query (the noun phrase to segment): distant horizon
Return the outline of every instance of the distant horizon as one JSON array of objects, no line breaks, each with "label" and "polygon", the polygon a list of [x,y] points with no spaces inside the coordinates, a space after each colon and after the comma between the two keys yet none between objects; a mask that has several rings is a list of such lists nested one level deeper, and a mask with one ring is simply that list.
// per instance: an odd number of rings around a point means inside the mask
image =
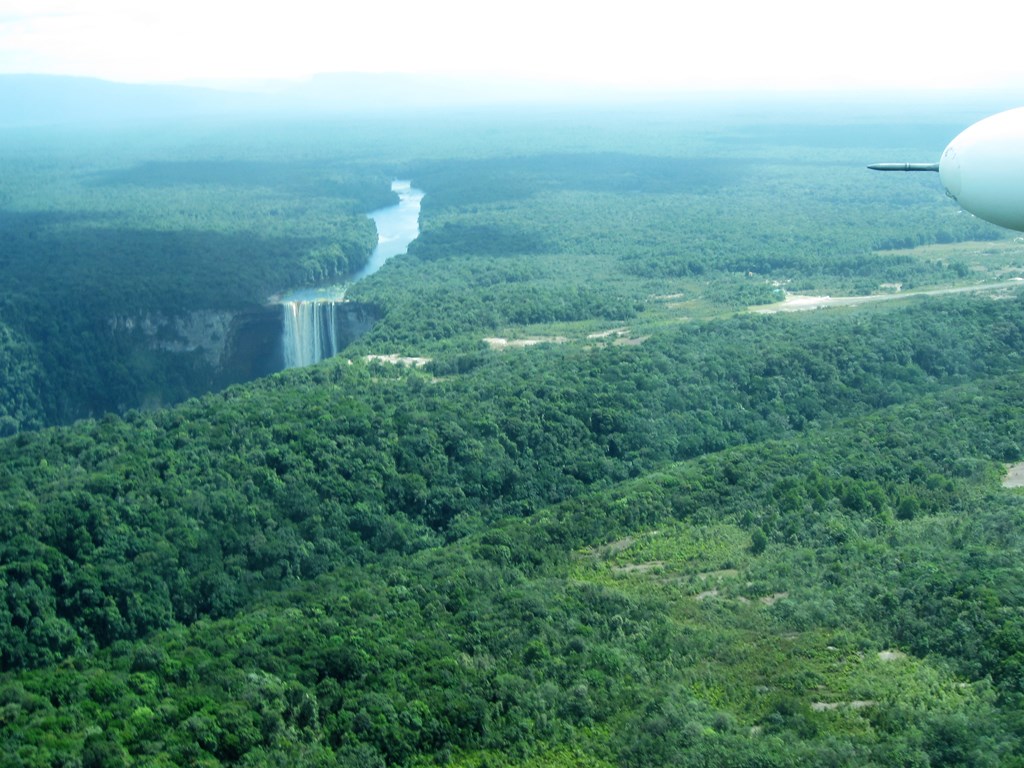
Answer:
[{"label": "distant horizon", "polygon": [[648,97],[657,98],[681,96],[714,97],[770,98],[780,96],[802,96],[827,97],[845,101],[856,101],[867,98],[885,101],[912,98],[923,102],[959,100],[976,96],[994,96],[1018,98],[1024,106],[1024,84],[950,87],[937,88],[887,87],[836,88],[804,86],[763,88],[735,86],[726,87],[672,86],[638,88],[565,80],[504,75],[491,76],[462,73],[438,73],[352,70],[325,71],[294,77],[230,78],[195,78],[180,80],[123,80],[97,75],[63,72],[0,72],[0,79],[29,78],[89,81],[125,87],[171,87],[270,96],[331,79],[371,80],[444,84],[485,87],[534,88],[542,92],[574,90],[588,94],[606,94],[643,101]]},{"label": "distant horizon", "polygon": [[809,0],[785,0],[768,5],[736,0],[677,10],[654,0],[636,0],[627,7],[595,7],[580,0],[522,0],[514,6],[482,7],[466,0],[392,0],[385,5],[329,6],[317,0],[293,0],[286,6],[251,6],[235,0],[131,3],[123,0],[5,0],[0,15],[0,73],[89,77],[126,84],[303,82],[318,73],[361,73],[544,82],[563,87],[602,88],[639,93],[691,91],[897,91],[1019,88],[1024,85],[1024,68],[1013,23],[992,24],[1006,12],[995,0],[979,0],[952,22],[924,0],[901,3],[873,0],[823,10]]},{"label": "distant horizon", "polygon": [[297,117],[347,115],[443,114],[448,111],[511,110],[524,117],[532,111],[615,110],[639,114],[674,110],[704,116],[750,113],[762,124],[810,119],[824,125],[837,119],[894,123],[941,122],[964,127],[988,115],[1023,105],[1021,90],[977,89],[929,91],[794,89],[683,89],[648,91],[516,79],[398,73],[326,72],[297,80],[129,83],[90,76],[37,73],[0,74],[0,128],[200,119],[204,118]]}]

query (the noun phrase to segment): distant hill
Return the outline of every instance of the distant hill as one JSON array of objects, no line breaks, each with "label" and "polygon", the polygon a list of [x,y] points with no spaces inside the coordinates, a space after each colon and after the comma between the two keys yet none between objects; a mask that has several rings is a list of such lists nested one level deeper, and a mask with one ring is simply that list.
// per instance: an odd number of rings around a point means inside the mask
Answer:
[{"label": "distant hill", "polygon": [[[740,109],[745,113],[756,109],[762,127],[795,110],[807,118],[809,109],[825,116],[842,104],[846,121],[859,104],[871,103],[875,119],[888,104],[888,123],[918,126],[935,104],[930,94],[833,94],[818,92],[765,93],[632,91],[572,83],[389,73],[323,73],[302,81],[226,81],[180,84],[126,84],[90,78],[49,75],[0,74],[0,127],[21,127],[160,121],[229,116],[262,116],[305,117],[338,114],[376,114],[493,107],[676,104],[702,112]],[[943,124],[940,136],[1019,101],[1017,94],[998,92],[943,92],[943,105],[950,124]],[[784,118],[782,127],[787,133],[794,127]],[[849,138],[840,135],[833,140],[842,146]]]},{"label": "distant hill", "polygon": [[274,114],[301,115],[347,112],[376,112],[410,109],[414,110],[519,103],[562,103],[599,100],[609,95],[599,89],[510,81],[496,83],[474,80],[399,74],[342,73],[318,75],[298,83],[278,83],[261,91],[254,91],[250,83],[221,84],[217,88],[174,84],[125,84],[90,78],[44,75],[0,75],[0,127],[25,127],[49,125],[161,120],[230,115]]},{"label": "distant hill", "polygon": [[175,85],[144,85],[115,83],[97,79],[42,75],[1,75],[0,80],[0,126],[35,126],[90,122],[122,122],[126,120],[158,120],[205,115],[224,114],[256,106],[258,100],[250,94],[221,92],[210,89]]}]

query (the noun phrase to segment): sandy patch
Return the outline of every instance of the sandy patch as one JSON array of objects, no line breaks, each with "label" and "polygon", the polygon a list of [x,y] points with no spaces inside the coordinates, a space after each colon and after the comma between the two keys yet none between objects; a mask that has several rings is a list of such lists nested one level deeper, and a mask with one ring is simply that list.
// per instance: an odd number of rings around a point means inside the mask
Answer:
[{"label": "sandy patch", "polygon": [[589,548],[584,552],[593,557],[601,557],[606,558],[617,555],[631,547],[637,540],[631,536],[626,537],[610,542],[604,545]]},{"label": "sandy patch", "polygon": [[712,578],[716,579],[733,578],[739,575],[739,570],[732,568],[726,568],[713,571],[703,572],[696,574],[700,579],[705,580]]},{"label": "sandy patch", "polygon": [[811,710],[817,712],[828,711],[838,709],[842,704],[838,702],[812,702],[810,705]]},{"label": "sandy patch", "polygon": [[720,580],[728,578],[733,578],[739,575],[739,570],[730,568],[728,569],[722,569],[713,571],[697,573],[697,577],[703,581],[710,579]]},{"label": "sandy patch", "polygon": [[649,334],[648,336],[636,337],[632,338],[622,337],[616,338],[613,342],[613,344],[621,346],[637,346],[642,344],[650,338]]},{"label": "sandy patch", "polygon": [[584,549],[580,552],[580,556],[585,556],[597,559],[609,559],[630,548],[637,540],[631,536],[627,536],[620,539],[607,543],[607,544]]},{"label": "sandy patch", "polygon": [[612,571],[616,573],[644,573],[664,566],[664,561],[650,561],[648,562],[612,567]]},{"label": "sandy patch", "polygon": [[719,591],[716,589],[709,590],[703,591],[694,596],[694,600],[701,601],[712,597],[716,597],[719,595]]},{"label": "sandy patch", "polygon": [[611,336],[623,336],[628,335],[629,331],[628,327],[621,327],[593,333],[587,335],[586,339],[600,339],[607,338]]},{"label": "sandy patch", "polygon": [[871,700],[856,700],[847,702],[812,702],[810,706],[812,711],[819,712],[835,710],[841,707],[847,707],[853,709],[861,709],[869,707],[876,706],[878,702]]},{"label": "sandy patch", "polygon": [[896,661],[905,658],[906,654],[896,650],[883,650],[878,653],[878,658],[883,662]]},{"label": "sandy patch", "polygon": [[630,535],[609,543],[599,548],[599,551],[608,555],[614,555],[627,549],[635,543],[636,539]]},{"label": "sandy patch", "polygon": [[406,357],[394,354],[383,355],[379,354],[366,355],[366,361],[376,361],[389,363],[399,365],[406,365],[414,367],[423,367],[433,359],[425,357]]},{"label": "sandy patch", "polygon": [[770,595],[761,597],[760,602],[764,605],[771,606],[780,600],[788,597],[788,592],[777,592]]},{"label": "sandy patch", "polygon": [[484,338],[483,340],[491,349],[498,350],[508,348],[523,348],[539,344],[548,343],[564,343],[568,341],[568,338],[560,336],[551,337],[518,339],[509,340],[501,337],[494,337]]},{"label": "sandy patch", "polygon": [[853,306],[866,303],[901,299],[913,296],[934,296],[973,292],[993,291],[1001,289],[1021,287],[1021,280],[1011,279],[1003,282],[913,291],[902,291],[862,296],[840,297],[787,294],[784,301],[772,304],[750,307],[749,312],[765,314],[808,310],[836,306]]},{"label": "sandy patch", "polygon": [[834,306],[853,306],[868,302],[897,298],[896,294],[885,294],[866,296],[844,297],[818,296],[788,294],[783,301],[774,304],[755,307],[751,307],[750,311],[754,313],[769,314],[779,312],[792,312],[810,310]]},{"label": "sandy patch", "polygon": [[815,308],[828,305],[833,300],[831,296],[816,296],[810,295],[788,294],[783,301],[780,309],[787,308],[793,310],[799,310],[807,308]]},{"label": "sandy patch", "polygon": [[1024,462],[1006,465],[1007,473],[1002,484],[1004,488],[1013,488],[1024,487]]},{"label": "sandy patch", "polygon": [[622,346],[636,346],[641,344],[650,338],[650,336],[630,337],[630,329],[627,327],[619,327],[589,334],[585,338],[594,341],[611,340],[611,344]]}]

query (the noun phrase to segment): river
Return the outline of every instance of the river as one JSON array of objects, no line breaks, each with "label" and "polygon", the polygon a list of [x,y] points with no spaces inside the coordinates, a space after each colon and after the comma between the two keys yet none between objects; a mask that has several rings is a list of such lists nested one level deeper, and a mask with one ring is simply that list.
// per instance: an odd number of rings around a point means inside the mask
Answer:
[{"label": "river", "polygon": [[411,186],[411,182],[407,180],[394,180],[390,188],[400,197],[398,204],[378,209],[367,214],[375,223],[378,234],[378,242],[366,264],[343,283],[326,286],[296,289],[283,295],[279,301],[283,304],[305,301],[338,301],[343,299],[350,285],[375,273],[392,257],[406,253],[409,244],[419,236],[419,214],[424,192]]},{"label": "river", "polygon": [[398,204],[373,211],[367,215],[374,220],[378,234],[378,242],[366,265],[342,284],[291,291],[280,299],[284,314],[282,342],[283,359],[286,368],[303,367],[335,355],[345,344],[348,338],[341,328],[348,313],[344,312],[344,299],[348,286],[378,271],[388,259],[406,252],[409,245],[419,234],[419,215],[423,192],[412,187],[409,180],[394,180],[390,188],[400,197]]},{"label": "river", "polygon": [[408,180],[397,180],[392,182],[391,188],[399,197],[399,204],[372,211],[368,216],[374,220],[378,233],[378,243],[366,265],[352,277],[352,281],[358,281],[378,271],[388,259],[406,252],[410,243],[418,237],[420,208],[424,193],[420,190],[413,188]]}]

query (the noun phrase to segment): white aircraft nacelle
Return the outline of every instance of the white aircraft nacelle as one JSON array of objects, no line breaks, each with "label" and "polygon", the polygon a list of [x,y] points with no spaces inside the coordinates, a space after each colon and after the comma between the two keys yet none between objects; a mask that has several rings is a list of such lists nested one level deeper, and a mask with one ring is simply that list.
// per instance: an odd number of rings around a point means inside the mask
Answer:
[{"label": "white aircraft nacelle", "polygon": [[1015,230],[1024,231],[1024,108],[1018,108],[991,116],[972,125],[959,134],[945,149],[939,164],[940,179],[948,194],[966,210],[987,221]]}]

